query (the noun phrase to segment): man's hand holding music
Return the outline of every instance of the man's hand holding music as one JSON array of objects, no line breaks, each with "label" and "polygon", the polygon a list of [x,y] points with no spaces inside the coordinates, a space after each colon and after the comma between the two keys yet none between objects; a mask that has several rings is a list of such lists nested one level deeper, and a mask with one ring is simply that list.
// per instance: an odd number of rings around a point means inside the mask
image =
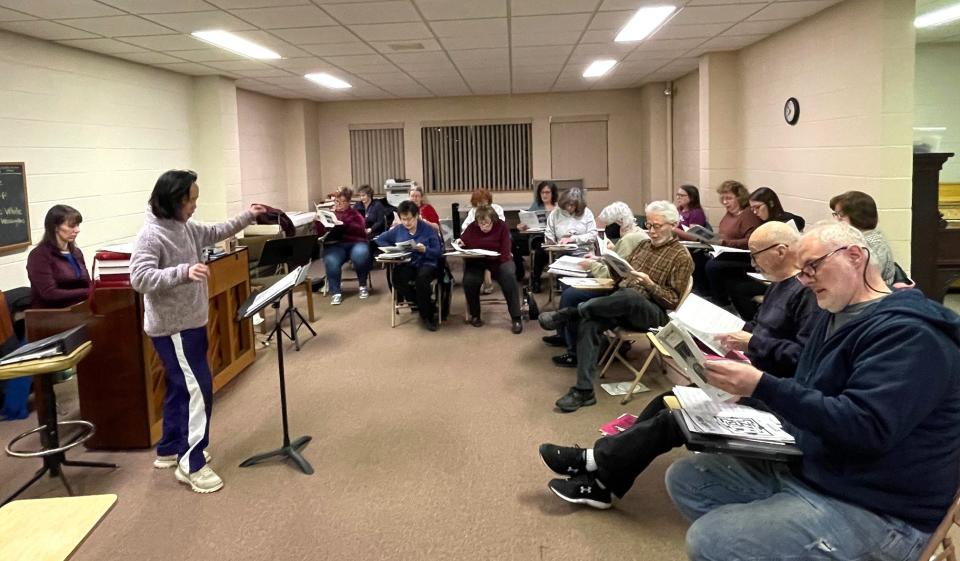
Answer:
[{"label": "man's hand holding music", "polygon": [[740,396],[749,396],[753,394],[763,373],[751,365],[746,363],[729,360],[707,360],[706,365],[706,381],[716,387],[729,393]]},{"label": "man's hand holding music", "polygon": [[752,335],[751,333],[744,331],[739,331],[718,336],[718,340],[723,347],[728,350],[736,350],[742,352],[746,351],[747,348]]},{"label": "man's hand holding music", "polygon": [[189,267],[188,272],[188,278],[193,281],[201,281],[208,278],[209,274],[209,269],[207,265],[202,263],[198,263]]},{"label": "man's hand holding music", "polygon": [[421,243],[418,243],[415,247],[416,250],[421,253],[424,253],[426,249],[425,245]]}]

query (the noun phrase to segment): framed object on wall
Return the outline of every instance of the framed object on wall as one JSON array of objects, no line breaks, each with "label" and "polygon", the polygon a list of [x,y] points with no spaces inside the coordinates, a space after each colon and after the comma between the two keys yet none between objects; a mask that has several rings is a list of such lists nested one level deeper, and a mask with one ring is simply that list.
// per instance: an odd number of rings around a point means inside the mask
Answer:
[{"label": "framed object on wall", "polygon": [[25,166],[24,162],[0,162],[0,254],[14,252],[28,247],[32,244],[31,235]]}]

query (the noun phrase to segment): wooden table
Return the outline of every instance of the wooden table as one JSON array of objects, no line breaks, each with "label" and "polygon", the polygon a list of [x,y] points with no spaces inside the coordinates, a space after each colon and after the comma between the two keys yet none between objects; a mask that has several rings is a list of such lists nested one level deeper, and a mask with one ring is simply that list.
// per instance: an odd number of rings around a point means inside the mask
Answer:
[{"label": "wooden table", "polygon": [[14,501],[0,509],[0,559],[7,561],[62,561],[70,558],[80,545],[113,507],[118,499],[114,494]]}]

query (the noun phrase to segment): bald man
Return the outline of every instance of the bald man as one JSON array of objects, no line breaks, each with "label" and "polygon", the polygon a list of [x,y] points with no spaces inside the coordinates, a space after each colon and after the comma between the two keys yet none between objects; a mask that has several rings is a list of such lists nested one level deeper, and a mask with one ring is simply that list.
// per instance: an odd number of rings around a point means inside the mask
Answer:
[{"label": "bald man", "polygon": [[[778,376],[792,376],[802,349],[807,342],[813,321],[819,312],[814,294],[795,279],[799,271],[795,246],[799,236],[797,230],[779,222],[769,222],[757,228],[750,237],[748,245],[755,266],[771,283],[755,322],[746,325],[744,331],[727,335],[723,339],[726,347],[743,350],[754,366]],[[661,396],[653,399],[632,427],[622,433],[597,440],[593,450],[544,444],[540,446],[541,458],[550,469],[569,479],[553,479],[548,487],[563,500],[603,509],[612,506],[612,494],[622,498],[632,486],[634,481],[656,457],[686,443],[683,434],[668,411],[664,410]]]}]

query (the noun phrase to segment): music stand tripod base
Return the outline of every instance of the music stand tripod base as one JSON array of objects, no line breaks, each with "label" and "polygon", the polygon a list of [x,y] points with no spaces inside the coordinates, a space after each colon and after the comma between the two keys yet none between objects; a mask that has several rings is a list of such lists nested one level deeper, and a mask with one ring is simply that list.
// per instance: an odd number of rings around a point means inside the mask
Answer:
[{"label": "music stand tripod base", "polygon": [[240,467],[248,467],[271,459],[277,457],[281,458],[286,457],[294,461],[300,469],[306,474],[313,474],[314,470],[309,462],[301,455],[300,450],[306,446],[311,440],[312,436],[302,436],[291,443],[287,443],[281,448],[268,452],[258,454],[247,459],[240,464]]}]

